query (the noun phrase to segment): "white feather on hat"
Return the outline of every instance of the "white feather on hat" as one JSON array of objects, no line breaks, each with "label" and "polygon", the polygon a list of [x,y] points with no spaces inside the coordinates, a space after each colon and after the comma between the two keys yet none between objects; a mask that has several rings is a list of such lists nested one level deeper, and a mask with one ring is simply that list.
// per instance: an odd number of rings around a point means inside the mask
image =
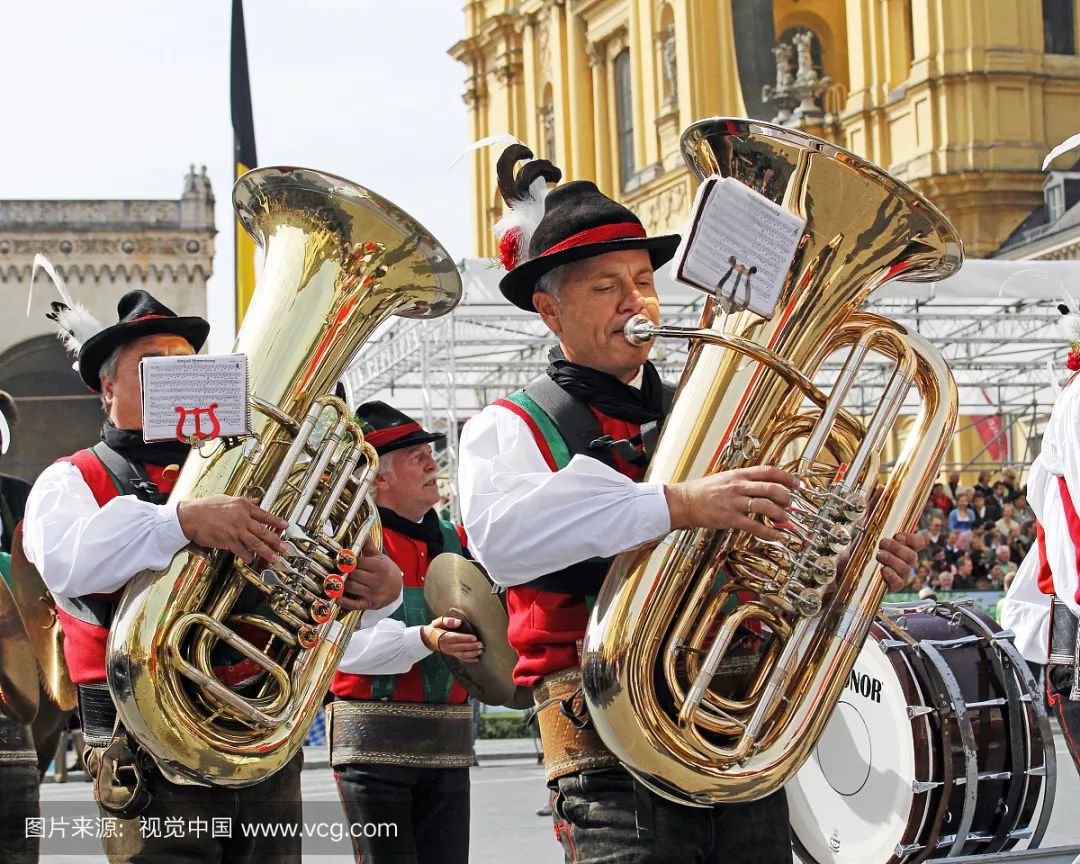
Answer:
[{"label": "white feather on hat", "polygon": [[34,257],[26,315],[30,314],[33,286],[38,270],[42,270],[50,277],[63,302],[52,301],[52,311],[46,315],[56,324],[57,334],[69,352],[76,357],[87,340],[103,330],[104,326],[91,314],[87,308],[73,299],[63,279],[46,256],[39,253]]}]

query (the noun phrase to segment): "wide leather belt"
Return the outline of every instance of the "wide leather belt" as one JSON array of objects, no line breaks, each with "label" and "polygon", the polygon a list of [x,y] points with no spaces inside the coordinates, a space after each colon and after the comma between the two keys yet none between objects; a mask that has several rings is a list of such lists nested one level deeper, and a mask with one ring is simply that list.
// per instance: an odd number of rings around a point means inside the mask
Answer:
[{"label": "wide leather belt", "polygon": [[117,713],[107,684],[103,682],[98,684],[78,684],[78,706],[85,745],[89,747],[107,747],[112,740],[116,731],[116,721]]},{"label": "wide leather belt", "polygon": [[438,768],[467,767],[473,764],[472,730],[473,710],[470,704],[456,705],[383,701],[337,700],[327,706],[331,764],[335,767],[350,764],[380,764]]},{"label": "wide leather belt", "polygon": [[1054,595],[1051,601],[1051,627],[1048,663],[1051,667],[1059,666],[1070,667],[1072,671],[1072,684],[1069,696],[1070,701],[1080,701],[1080,634],[1078,634],[1078,618],[1067,605]]},{"label": "wide leather belt", "polygon": [[37,755],[34,747],[30,730],[28,726],[0,717],[0,765],[24,765],[37,767]]},{"label": "wide leather belt", "polygon": [[534,700],[539,709],[536,715],[543,746],[546,776],[549,783],[560,777],[588,770],[616,767],[620,763],[603,743],[590,722],[586,723],[587,715],[584,708],[580,669],[572,668],[543,678],[534,689]]}]

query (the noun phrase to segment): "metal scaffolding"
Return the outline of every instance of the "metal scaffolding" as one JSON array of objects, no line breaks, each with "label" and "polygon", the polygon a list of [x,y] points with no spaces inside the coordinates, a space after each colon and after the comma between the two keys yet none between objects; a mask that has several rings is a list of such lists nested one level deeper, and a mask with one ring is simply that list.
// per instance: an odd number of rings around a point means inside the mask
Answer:
[{"label": "metal scaffolding", "polygon": [[[490,402],[517,389],[544,370],[548,350],[556,341],[537,316],[517,309],[500,296],[496,287],[501,271],[491,269],[485,261],[467,259],[459,263],[464,285],[463,301],[451,315],[431,321],[393,319],[368,341],[344,379],[352,404],[380,398],[421,419],[426,427],[447,433],[449,446],[440,454],[446,476],[456,477],[457,434],[462,423]],[[978,278],[958,288],[959,276],[933,286],[892,284],[865,305],[865,309],[885,316],[923,335],[942,351],[957,381],[961,416],[998,415],[1005,429],[1020,423],[1024,442],[1037,434],[1056,397],[1047,364],[1052,360],[1056,376],[1063,372],[1067,344],[1059,328],[1057,281],[1018,281],[1002,271],[1002,284],[1012,283],[1000,298],[987,288],[998,281],[996,266],[1021,275],[1036,265],[999,262],[970,262],[960,274],[975,264]],[[694,325],[699,321],[702,296],[657,274],[664,323]],[[893,365],[883,357],[875,357],[866,366],[846,407],[858,416],[867,416],[878,402]],[[653,360],[665,380],[676,380],[686,360],[686,345],[667,341],[654,347]],[[814,378],[819,387],[829,388],[844,357],[830,359]],[[1057,262],[1063,269],[1051,270],[1056,277],[1075,276],[1080,262]],[[1016,462],[1030,461],[1031,451],[1012,454]],[[910,410],[918,403],[910,396]]]}]

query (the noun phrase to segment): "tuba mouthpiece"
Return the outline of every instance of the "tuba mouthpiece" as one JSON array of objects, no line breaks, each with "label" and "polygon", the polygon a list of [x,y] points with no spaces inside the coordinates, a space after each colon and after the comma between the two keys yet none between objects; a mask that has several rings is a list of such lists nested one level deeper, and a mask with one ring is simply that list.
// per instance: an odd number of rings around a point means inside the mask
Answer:
[{"label": "tuba mouthpiece", "polygon": [[629,343],[635,346],[642,346],[654,338],[655,325],[644,314],[637,314],[628,319],[624,326],[624,336]]}]

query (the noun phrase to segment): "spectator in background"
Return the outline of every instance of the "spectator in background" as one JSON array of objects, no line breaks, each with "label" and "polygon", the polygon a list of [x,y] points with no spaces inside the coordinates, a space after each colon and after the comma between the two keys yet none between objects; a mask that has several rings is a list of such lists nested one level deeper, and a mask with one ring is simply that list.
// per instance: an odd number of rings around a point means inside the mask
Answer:
[{"label": "spectator in background", "polygon": [[947,510],[943,512],[942,509],[935,504],[932,495],[927,500],[920,515],[919,528],[922,531],[928,531],[934,519],[944,521],[948,514]]},{"label": "spectator in background", "polygon": [[945,492],[944,484],[940,483],[935,483],[932,487],[930,501],[944,513],[948,513],[953,509],[954,505],[953,499]]},{"label": "spectator in background", "polygon": [[948,475],[948,482],[947,484],[949,493],[954,501],[955,501],[961,490],[960,479],[961,475],[959,470],[951,470]]},{"label": "spectator in background", "polygon": [[963,554],[965,549],[961,546],[960,533],[954,530],[948,533],[945,548],[945,558],[949,564],[954,565]]},{"label": "spectator in background", "polygon": [[971,530],[975,520],[975,516],[969,503],[969,499],[967,493],[961,493],[958,497],[955,508],[949,515],[948,525],[951,531],[965,532]]},{"label": "spectator in background", "polygon": [[971,504],[971,508],[974,514],[974,525],[982,525],[993,524],[999,516],[994,516],[994,518],[989,518],[994,514],[986,508],[986,495],[978,490],[977,486]]},{"label": "spectator in background", "polygon": [[927,535],[928,546],[925,551],[928,558],[933,556],[934,547],[943,547],[945,543],[945,536],[943,533],[943,519],[939,517],[931,519]]},{"label": "spectator in background", "polygon": [[1014,497],[1012,503],[1014,511],[1014,518],[1023,525],[1029,521],[1035,520],[1034,514],[1028,503],[1026,492],[1021,489]]},{"label": "spectator in background", "polygon": [[1002,482],[1006,485],[1008,500],[1014,499],[1019,491],[1017,479],[1017,474],[1014,469],[1010,468],[1003,471],[1003,478]]},{"label": "spectator in background", "polygon": [[968,553],[972,564],[972,576],[975,581],[986,577],[991,562],[988,559],[987,550],[982,540],[974,537],[970,540]]},{"label": "spectator in background", "polygon": [[957,589],[965,590],[969,590],[974,587],[975,583],[973,575],[972,561],[969,556],[965,555],[956,562],[955,585]]},{"label": "spectator in background", "polygon": [[995,529],[1001,534],[1003,538],[1009,538],[1014,528],[1018,530],[1021,524],[1015,519],[1015,512],[1012,504],[1006,502],[1002,509],[1002,516],[995,524]]},{"label": "spectator in background", "polygon": [[992,493],[992,488],[990,483],[992,472],[983,470],[978,473],[978,480],[974,488],[976,494],[981,493],[987,499]]},{"label": "spectator in background", "polygon": [[978,590],[986,590],[991,589],[996,590],[1000,590],[1006,575],[1012,575],[1005,572],[1000,564],[995,563],[990,569],[985,585],[977,585]]},{"label": "spectator in background", "polygon": [[1025,556],[1035,543],[1036,539],[1036,524],[1034,519],[1024,521],[1018,537],[1015,542]]},{"label": "spectator in background", "polygon": [[935,550],[931,565],[932,572],[939,574],[946,571],[951,573],[955,572],[954,566],[947,561],[945,550],[942,546]]},{"label": "spectator in background", "polygon": [[1005,483],[1001,481],[996,481],[993,486],[993,492],[986,502],[987,509],[995,512],[998,516],[994,519],[995,523],[1002,516],[1005,504],[1011,500],[1011,496]]},{"label": "spectator in background", "polygon": [[[1003,544],[996,547],[996,552],[995,565],[1001,568],[1002,576],[1002,581],[1006,573],[1015,573],[1017,569],[1017,565],[1011,561],[1011,551],[1009,546]],[[998,580],[998,584],[1001,585],[1001,580]]]},{"label": "spectator in background", "polygon": [[955,577],[951,571],[942,571],[936,575],[936,579],[933,585],[937,592],[950,592],[954,590]]}]

